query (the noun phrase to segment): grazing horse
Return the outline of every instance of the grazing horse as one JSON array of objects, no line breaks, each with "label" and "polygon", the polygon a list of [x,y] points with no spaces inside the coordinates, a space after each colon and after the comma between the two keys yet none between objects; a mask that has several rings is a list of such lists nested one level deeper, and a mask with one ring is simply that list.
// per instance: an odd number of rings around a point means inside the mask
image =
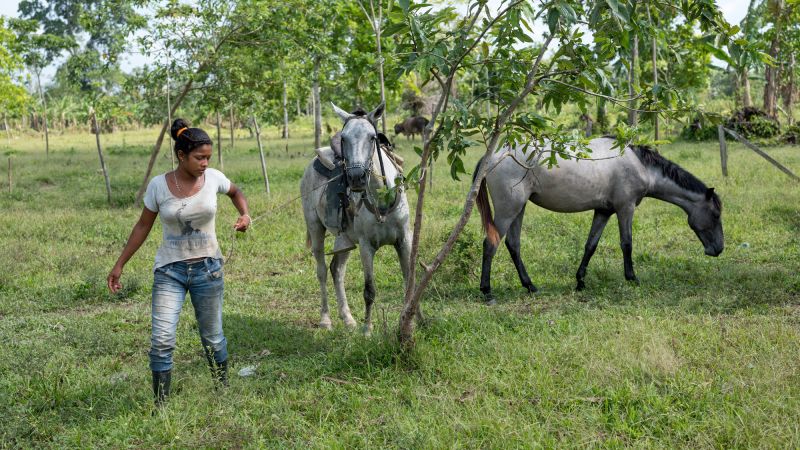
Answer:
[{"label": "grazing horse", "polygon": [[[334,110],[344,123],[341,133],[341,158],[335,164],[343,167],[343,175],[346,181],[345,211],[347,225],[328,223],[326,189],[318,188],[327,184],[330,180],[314,168],[314,162],[308,165],[301,180],[303,210],[307,228],[307,239],[317,263],[316,273],[321,292],[321,327],[331,329],[327,295],[327,270],[324,252],[324,241],[326,230],[338,235],[334,248],[351,246],[338,244],[342,241],[358,244],[364,272],[365,321],[364,332],[368,334],[372,330],[371,315],[375,294],[373,274],[373,257],[380,246],[393,245],[398,255],[405,284],[408,279],[411,238],[409,228],[409,209],[405,193],[396,183],[402,174],[379,144],[379,138],[375,124],[385,108],[383,103],[370,113],[359,112],[350,114],[333,105]],[[347,301],[344,286],[346,265],[351,247],[334,253],[330,266],[340,317],[348,327],[355,327],[356,323],[351,314]],[[389,201],[378,190],[395,193]]]},{"label": "grazing horse", "polygon": [[[558,165],[549,169],[540,165],[543,155],[551,153],[549,144],[540,150],[511,149],[507,148],[477,163],[488,165],[488,172],[480,187],[477,203],[487,237],[484,241],[482,271],[480,288],[488,302],[494,302],[490,284],[491,264],[500,240],[505,236],[506,244],[523,286],[531,292],[538,290],[531,281],[520,257],[520,236],[525,207],[528,201],[554,212],[577,212],[594,210],[594,216],[582,260],[576,274],[577,290],[582,290],[587,267],[609,218],[616,212],[619,224],[620,242],[623,255],[625,279],[638,282],[632,264],[632,223],[634,210],[644,197],[651,197],[677,205],[687,213],[689,225],[704,246],[706,255],[717,256],[723,251],[724,243],[721,219],[721,201],[715,192],[683,168],[661,156],[658,152],[643,146],[630,146],[621,154],[613,148],[615,140],[610,138],[598,138],[589,143],[593,160],[559,159]],[[487,186],[496,212],[493,219],[487,195]]]}]

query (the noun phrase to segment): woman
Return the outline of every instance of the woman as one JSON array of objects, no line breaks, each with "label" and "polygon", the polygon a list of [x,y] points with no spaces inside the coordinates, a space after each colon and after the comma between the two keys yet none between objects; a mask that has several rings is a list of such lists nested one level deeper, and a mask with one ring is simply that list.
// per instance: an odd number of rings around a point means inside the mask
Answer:
[{"label": "woman", "polygon": [[155,257],[154,278],[152,293],[152,324],[151,347],[149,354],[156,405],[162,405],[169,395],[177,326],[181,309],[187,292],[190,294],[203,346],[215,380],[226,387],[228,363],[227,345],[222,328],[223,275],[222,268],[222,257],[215,234],[216,194],[223,193],[229,196],[240,215],[233,227],[238,231],[245,231],[251,223],[245,195],[219,171],[208,167],[212,152],[212,142],[206,132],[198,128],[190,128],[184,120],[176,118],[171,128],[171,135],[175,142],[175,152],[179,162],[176,170],[152,178],[147,188],[142,214],[134,226],[127,243],[107,279],[109,290],[116,292],[123,288],[120,280],[124,266],[140,247],[147,237],[157,216],[160,215],[163,231],[163,239]]}]

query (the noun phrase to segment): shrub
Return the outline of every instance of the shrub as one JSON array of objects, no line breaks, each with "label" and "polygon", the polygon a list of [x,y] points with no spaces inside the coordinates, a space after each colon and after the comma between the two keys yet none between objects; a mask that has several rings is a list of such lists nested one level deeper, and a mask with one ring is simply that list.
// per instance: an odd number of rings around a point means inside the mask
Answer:
[{"label": "shrub", "polygon": [[699,141],[713,140],[718,138],[717,124],[711,123],[712,122],[697,115],[690,124],[683,128],[681,132],[681,137],[686,140]]},{"label": "shrub", "polygon": [[800,142],[800,125],[793,125],[788,127],[782,135],[780,141],[786,143],[796,145]]},{"label": "shrub", "polygon": [[771,138],[777,136],[780,131],[779,123],[774,119],[770,117],[763,111],[753,107],[746,107],[742,109],[735,111],[729,119],[725,123],[725,127],[735,131],[747,138]]}]

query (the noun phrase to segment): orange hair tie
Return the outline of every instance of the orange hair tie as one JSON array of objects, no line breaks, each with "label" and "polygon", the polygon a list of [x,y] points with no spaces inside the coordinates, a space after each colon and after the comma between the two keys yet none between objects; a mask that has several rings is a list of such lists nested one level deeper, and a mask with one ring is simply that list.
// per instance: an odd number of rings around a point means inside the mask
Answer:
[{"label": "orange hair tie", "polygon": [[189,128],[186,127],[179,129],[176,135],[176,137],[178,137],[179,138],[182,133],[183,132]]}]

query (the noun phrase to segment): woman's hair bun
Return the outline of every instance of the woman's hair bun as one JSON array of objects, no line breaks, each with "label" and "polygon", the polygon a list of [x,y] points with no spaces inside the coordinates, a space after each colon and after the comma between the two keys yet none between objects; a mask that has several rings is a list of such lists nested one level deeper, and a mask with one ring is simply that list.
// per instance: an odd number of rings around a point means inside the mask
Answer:
[{"label": "woman's hair bun", "polygon": [[183,118],[178,118],[173,121],[170,132],[172,139],[176,141],[178,140],[178,133],[181,129],[190,127],[189,125]]}]

